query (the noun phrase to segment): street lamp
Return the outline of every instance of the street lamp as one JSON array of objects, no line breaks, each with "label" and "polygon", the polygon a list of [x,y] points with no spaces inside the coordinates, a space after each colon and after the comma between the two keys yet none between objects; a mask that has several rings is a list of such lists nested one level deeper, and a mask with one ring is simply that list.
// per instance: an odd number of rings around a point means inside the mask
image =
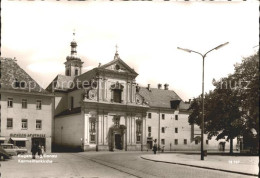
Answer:
[{"label": "street lamp", "polygon": [[202,80],[202,113],[201,130],[201,160],[204,160],[203,145],[203,141],[204,141],[203,137],[204,133],[204,62],[206,55],[210,52],[214,50],[217,50],[224,46],[228,44],[230,42],[225,42],[227,43],[224,43],[210,50],[204,54],[204,55],[198,52],[188,49],[178,47],[176,48],[190,53],[192,53],[190,52],[196,53],[202,56],[203,62]]}]

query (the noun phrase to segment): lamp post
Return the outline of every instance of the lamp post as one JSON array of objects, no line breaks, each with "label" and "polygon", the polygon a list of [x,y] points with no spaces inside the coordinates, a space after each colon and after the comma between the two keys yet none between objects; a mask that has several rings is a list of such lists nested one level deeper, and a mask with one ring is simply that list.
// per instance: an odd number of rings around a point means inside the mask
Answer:
[{"label": "lamp post", "polygon": [[210,52],[214,50],[217,50],[224,46],[228,44],[230,42],[225,42],[227,43],[224,43],[210,50],[204,54],[202,54],[198,52],[188,49],[178,47],[176,48],[190,53],[192,53],[190,52],[196,53],[202,56],[203,61],[202,68],[203,66],[202,77],[202,112],[201,129],[201,160],[204,160],[203,143],[204,139],[203,140],[204,130],[204,63],[206,55]]}]

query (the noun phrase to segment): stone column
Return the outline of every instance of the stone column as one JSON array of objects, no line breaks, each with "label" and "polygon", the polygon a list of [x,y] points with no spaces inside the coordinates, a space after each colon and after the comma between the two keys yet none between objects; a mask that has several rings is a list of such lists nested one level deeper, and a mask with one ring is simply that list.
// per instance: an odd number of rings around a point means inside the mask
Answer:
[{"label": "stone column", "polygon": [[99,140],[99,116],[97,113],[96,120],[96,124],[97,122],[96,127],[97,127],[96,134],[96,151],[100,151],[98,150]]},{"label": "stone column", "polygon": [[126,98],[126,103],[130,102],[129,101],[129,81],[127,79],[126,86],[126,95],[125,100]]},{"label": "stone column", "polygon": [[103,80],[103,86],[102,84],[103,89],[102,87],[103,91],[102,89],[103,93],[103,101],[107,101],[107,80],[105,77]]},{"label": "stone column", "polygon": [[127,125],[128,127],[127,120],[128,122],[127,118],[127,114],[123,117],[125,117],[125,124],[126,128],[125,133],[125,142],[124,140],[125,144],[125,151],[127,151],[127,137],[128,133],[127,135],[128,128]]},{"label": "stone column", "polygon": [[90,114],[85,114],[84,119],[84,146],[87,145],[89,145],[89,139],[90,141],[89,134],[89,120]]},{"label": "stone column", "polygon": [[132,80],[129,85],[130,89],[129,93],[130,97],[130,101],[132,104]]},{"label": "stone column", "polygon": [[142,121],[143,119],[142,125],[143,123],[142,130],[142,139],[143,137],[142,143],[144,146],[147,145],[146,130],[147,126],[146,128],[146,116],[144,115],[142,115]]}]

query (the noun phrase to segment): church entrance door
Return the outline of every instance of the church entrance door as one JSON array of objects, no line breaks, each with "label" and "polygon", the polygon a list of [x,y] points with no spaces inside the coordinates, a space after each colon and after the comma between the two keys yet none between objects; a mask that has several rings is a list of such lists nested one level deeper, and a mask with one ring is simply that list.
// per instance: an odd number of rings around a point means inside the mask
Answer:
[{"label": "church entrance door", "polygon": [[122,143],[121,134],[115,134],[115,149],[123,150],[122,149]]}]

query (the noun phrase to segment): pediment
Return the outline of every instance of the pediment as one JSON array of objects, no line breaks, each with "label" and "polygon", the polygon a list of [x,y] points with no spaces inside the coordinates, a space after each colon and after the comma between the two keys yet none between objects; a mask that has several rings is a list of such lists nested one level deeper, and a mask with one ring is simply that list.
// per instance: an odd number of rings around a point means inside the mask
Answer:
[{"label": "pediment", "polygon": [[108,70],[109,70],[121,73],[126,73],[138,75],[134,70],[135,69],[133,69],[126,64],[125,62],[120,59],[115,59],[117,60],[114,60],[100,67],[101,68]]}]

